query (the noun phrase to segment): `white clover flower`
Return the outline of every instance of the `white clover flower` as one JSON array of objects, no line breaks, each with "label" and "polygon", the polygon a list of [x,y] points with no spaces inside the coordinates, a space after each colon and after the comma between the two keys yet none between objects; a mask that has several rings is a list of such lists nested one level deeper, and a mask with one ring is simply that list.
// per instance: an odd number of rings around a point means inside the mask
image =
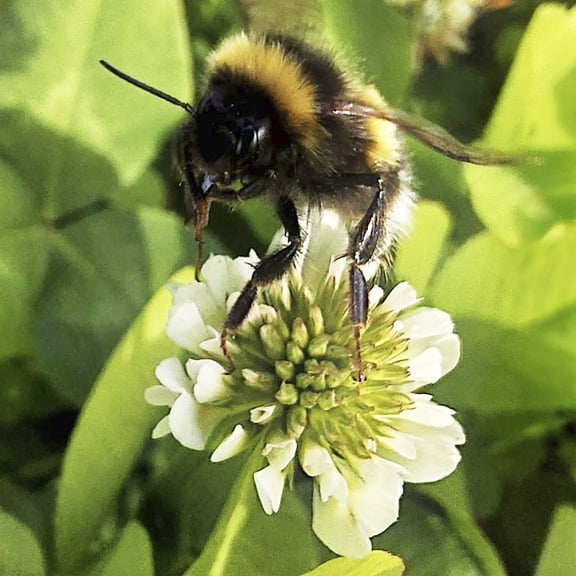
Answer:
[{"label": "white clover flower", "polygon": [[205,281],[173,288],[174,302],[168,321],[168,335],[193,356],[184,365],[174,357],[161,362],[156,373],[161,385],[147,389],[146,398],[150,403],[170,407],[169,415],[160,421],[153,433],[154,438],[170,433],[183,445],[196,450],[211,449],[211,461],[222,461],[253,445],[256,437],[263,439],[265,467],[254,474],[255,488],[266,514],[279,511],[284,488],[298,465],[313,481],[313,530],[328,547],[341,556],[360,557],[371,551],[371,539],[396,521],[404,482],[434,482],[452,473],[461,458],[457,446],[464,442],[464,433],[449,408],[435,404],[429,394],[417,391],[452,370],[459,359],[460,345],[449,316],[440,310],[420,306],[415,290],[407,283],[398,284],[386,297],[379,286],[370,290],[368,322],[360,338],[363,378],[359,380],[355,344],[349,316],[346,259],[337,257],[346,252],[347,236],[336,214],[326,211],[312,224],[307,244],[291,274],[262,290],[247,319],[227,343],[236,370],[228,374],[228,362],[220,349],[220,331],[227,311],[251,274],[256,258],[211,257],[202,268]]},{"label": "white clover flower", "polygon": [[410,7],[414,14],[414,19],[416,43],[416,57],[419,64],[427,54],[440,62],[444,62],[448,59],[450,52],[466,52],[468,48],[467,38],[469,30],[476,19],[483,11],[502,8],[509,4],[511,0],[385,0],[389,4]]}]

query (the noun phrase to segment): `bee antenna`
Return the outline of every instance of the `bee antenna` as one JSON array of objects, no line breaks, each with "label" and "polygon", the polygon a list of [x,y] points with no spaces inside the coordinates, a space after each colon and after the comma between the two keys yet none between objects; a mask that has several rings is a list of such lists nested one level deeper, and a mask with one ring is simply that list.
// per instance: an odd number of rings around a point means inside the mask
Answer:
[{"label": "bee antenna", "polygon": [[191,115],[195,116],[195,112],[190,104],[183,102],[172,96],[138,80],[124,73],[107,62],[103,60],[99,60],[99,63],[105,68],[113,74],[125,81],[151,94],[172,104],[182,108]]}]

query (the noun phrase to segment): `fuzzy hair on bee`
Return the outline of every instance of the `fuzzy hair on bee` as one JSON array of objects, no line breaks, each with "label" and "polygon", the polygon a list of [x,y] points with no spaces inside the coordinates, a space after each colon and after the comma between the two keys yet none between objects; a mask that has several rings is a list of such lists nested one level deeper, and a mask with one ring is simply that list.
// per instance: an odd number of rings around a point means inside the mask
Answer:
[{"label": "fuzzy hair on bee", "polygon": [[231,203],[261,196],[269,197],[286,232],[287,244],[261,260],[225,320],[220,344],[227,355],[226,339],[245,319],[260,288],[283,276],[302,248],[307,225],[302,216],[311,207],[336,210],[348,225],[349,241],[346,256],[349,262],[349,313],[354,332],[360,375],[361,371],[359,339],[368,311],[368,270],[385,269],[391,265],[395,244],[408,226],[415,197],[411,184],[410,168],[404,149],[402,132],[407,132],[443,154],[460,161],[482,164],[500,164],[512,161],[510,157],[464,145],[437,126],[390,107],[374,87],[364,84],[338,66],[332,56],[291,37],[276,35],[250,35],[242,33],[225,40],[209,57],[204,92],[195,108],[128,75],[101,60],[107,69],[124,80],[185,110],[189,116],[180,131],[178,142],[178,162],[187,187],[193,215],[198,252],[198,272],[202,258],[202,233],[207,225],[211,202]]}]

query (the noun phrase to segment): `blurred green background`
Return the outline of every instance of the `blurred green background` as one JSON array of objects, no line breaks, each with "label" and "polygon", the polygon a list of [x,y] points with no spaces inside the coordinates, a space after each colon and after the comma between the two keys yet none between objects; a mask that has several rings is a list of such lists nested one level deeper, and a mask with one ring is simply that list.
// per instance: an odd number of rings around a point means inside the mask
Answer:
[{"label": "blurred green background", "polygon": [[[190,454],[170,439],[149,443],[150,429],[161,415],[143,403],[142,389],[154,383],[153,366],[175,350],[162,334],[168,297],[161,293],[135,323],[144,306],[178,269],[195,261],[193,233],[181,224],[182,192],[173,156],[174,133],[183,118],[182,111],[118,81],[97,64],[102,57],[133,76],[191,103],[201,90],[204,58],[223,36],[242,29],[286,31],[338,49],[395,106],[436,121],[464,141],[523,155],[527,160],[507,168],[463,166],[408,140],[420,197],[413,231],[399,249],[396,277],[410,280],[429,303],[451,312],[464,345],[460,366],[432,390],[437,400],[456,409],[468,433],[461,466],[452,477],[433,486],[407,486],[398,523],[375,540],[375,546],[404,557],[408,576],[514,575],[559,576],[576,574],[576,71],[576,9],[569,3],[487,1],[462,28],[454,27],[465,9],[483,2],[351,0],[246,1],[203,0],[87,3],[76,0],[3,0],[0,7],[0,575],[81,574],[183,574],[202,553],[202,560],[188,574],[302,574],[329,557],[310,533],[306,508],[297,497],[287,497],[278,516],[265,518],[249,490],[232,494],[250,512],[250,527],[232,542],[226,560],[217,556],[227,522],[238,510],[225,505],[239,462],[208,466],[204,454]],[[253,247],[262,255],[278,224],[268,203],[256,199],[232,210],[216,206],[207,235],[208,251],[244,256]],[[436,5],[439,25],[424,16]]]}]

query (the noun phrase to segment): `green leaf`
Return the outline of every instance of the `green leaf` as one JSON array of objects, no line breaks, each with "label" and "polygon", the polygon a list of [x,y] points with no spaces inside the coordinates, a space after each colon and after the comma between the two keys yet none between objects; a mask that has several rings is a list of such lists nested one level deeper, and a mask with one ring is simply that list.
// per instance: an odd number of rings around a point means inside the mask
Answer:
[{"label": "green leaf", "polygon": [[573,49],[576,20],[576,9],[568,10],[558,4],[544,4],[537,9],[521,43],[512,68],[490,121],[483,144],[495,149],[521,151],[540,158],[536,165],[528,158],[515,167],[493,167],[465,166],[465,174],[476,211],[487,227],[507,244],[514,245],[533,241],[545,235],[557,221],[575,218],[576,214],[572,183],[576,172],[576,98],[576,53]]},{"label": "green leaf", "polygon": [[323,34],[332,44],[345,53],[351,62],[362,60],[363,77],[376,84],[387,101],[394,105],[403,103],[411,77],[411,49],[412,32],[409,20],[397,8],[389,6],[379,0],[369,0],[361,2],[350,0],[318,0],[322,10]]},{"label": "green leaf", "polygon": [[3,129],[0,133],[0,147],[3,156],[22,183],[22,197],[19,202],[35,207],[34,219],[51,229],[64,225],[66,221],[83,215],[82,211],[114,195],[118,187],[118,180],[110,162],[72,137],[61,134],[43,124],[24,110],[0,110],[0,119]]},{"label": "green leaf", "polygon": [[50,239],[40,227],[32,226],[24,228],[0,231],[0,323],[3,335],[0,341],[0,359],[31,353],[33,339],[32,328],[33,324],[32,307],[38,295],[44,275],[48,266],[49,244]]},{"label": "green leaf", "polygon": [[210,537],[199,559],[190,568],[184,576],[243,576],[247,574],[273,574],[277,576],[293,576],[311,568],[318,563],[315,539],[312,534],[310,521],[300,502],[290,490],[286,489],[283,496],[280,511],[270,516],[265,515],[258,499],[252,475],[265,464],[261,453],[262,445],[252,447],[244,465],[237,477],[217,524]]},{"label": "green leaf", "polygon": [[429,294],[434,304],[458,316],[491,320],[504,326],[519,327],[543,320],[576,303],[576,268],[573,263],[576,252],[576,225],[556,227],[553,232],[535,244],[517,249],[509,248],[487,233],[478,234],[465,244],[446,263],[433,283]]},{"label": "green leaf", "polygon": [[145,529],[137,522],[131,522],[125,527],[117,544],[114,548],[107,556],[95,569],[90,572],[90,576],[154,576],[154,571],[153,552],[151,543],[148,535]]},{"label": "green leaf", "polygon": [[[422,491],[436,500],[441,506],[449,522],[453,537],[457,538],[466,552],[477,566],[480,574],[487,576],[505,576],[504,566],[494,547],[482,532],[471,513],[467,497],[466,480],[462,473],[455,477],[451,476],[443,481],[422,486]],[[458,564],[453,563],[454,567]]]},{"label": "green leaf", "polygon": [[[24,111],[62,135],[70,136],[113,162],[124,183],[135,178],[154,155],[162,138],[183,116],[183,112],[127,85],[104,70],[97,62],[103,58],[142,80],[184,100],[192,93],[191,65],[181,3],[151,4],[144,9],[134,0],[119,3],[109,0],[90,4],[81,0],[32,0],[24,3],[11,1],[0,23],[0,37],[4,38],[0,55],[0,104]],[[45,148],[46,162],[54,167],[54,173],[62,173],[70,161],[63,147]]]},{"label": "green leaf", "polygon": [[576,410],[576,351],[574,347],[569,351],[555,345],[539,329],[523,330],[510,329],[493,322],[461,319],[457,321],[457,330],[464,344],[462,357],[459,366],[436,386],[435,395],[439,402],[445,402],[458,409],[484,413],[503,411],[515,412],[522,411]]},{"label": "green leaf", "polygon": [[576,507],[572,505],[559,505],[555,512],[543,550],[539,560],[535,576],[572,576],[576,565],[576,547],[573,545],[576,540]]},{"label": "green leaf", "polygon": [[4,162],[0,161],[0,232],[0,323],[4,335],[0,341],[0,359],[29,353],[32,346],[32,321],[31,308],[41,287],[48,263],[49,239],[42,226],[36,205],[36,198],[28,191],[26,183],[12,167]]},{"label": "green leaf", "polygon": [[401,576],[404,572],[404,564],[400,558],[384,551],[373,551],[367,557],[360,559],[356,559],[340,558],[328,561],[311,572],[307,572],[304,576]]},{"label": "green leaf", "polygon": [[0,574],[15,576],[41,576],[47,574],[42,551],[32,531],[25,525],[0,509]]},{"label": "green leaf", "polygon": [[491,545],[475,524],[466,511],[441,505],[422,494],[415,494],[410,490],[403,499],[399,521],[372,542],[381,549],[391,550],[402,557],[406,568],[406,573],[412,576],[506,576],[502,565]]},{"label": "green leaf", "polygon": [[437,267],[450,231],[451,225],[449,213],[439,204],[423,201],[415,209],[413,229],[407,238],[402,241],[399,246],[395,267],[397,277],[408,280],[416,289],[419,294],[426,293],[427,284]]},{"label": "green leaf", "polygon": [[189,257],[192,247],[177,219],[160,212],[143,211],[136,215],[109,209],[109,200],[119,192],[118,180],[110,163],[75,139],[48,128],[27,111],[14,109],[0,112],[0,152],[10,167],[4,164],[0,170],[0,200],[9,207],[0,219],[0,297],[4,305],[0,314],[6,337],[0,345],[0,358],[38,352],[43,369],[51,376],[60,393],[75,404],[82,401],[108,354],[154,290]]},{"label": "green leaf", "polygon": [[[154,368],[164,358],[177,353],[178,348],[165,337],[166,314],[172,300],[165,287],[154,297],[126,335],[109,360],[82,411],[65,456],[56,509],[55,532],[56,558],[63,572],[72,571],[80,564],[90,543],[95,539],[103,521],[110,509],[150,434],[151,429],[160,416],[158,410],[146,404],[143,398],[145,388],[155,383]],[[192,271],[186,268],[173,279],[182,282],[192,281]]]},{"label": "green leaf", "polygon": [[58,390],[76,404],[83,400],[107,357],[129,324],[136,316],[148,298],[184,260],[183,256],[190,248],[178,219],[157,209],[145,209],[137,213],[112,210],[105,210],[64,227],[59,235],[51,236],[54,243],[51,265],[46,278],[44,290],[39,300],[36,321],[37,350],[44,367],[58,385]]},{"label": "green leaf", "polygon": [[576,84],[576,53],[573,49],[574,43],[574,27],[576,23],[576,8],[568,9],[558,3],[547,3],[538,7],[525,33],[504,87],[489,124],[484,141],[489,146],[505,150],[573,150],[576,146],[576,102],[574,95]]}]

